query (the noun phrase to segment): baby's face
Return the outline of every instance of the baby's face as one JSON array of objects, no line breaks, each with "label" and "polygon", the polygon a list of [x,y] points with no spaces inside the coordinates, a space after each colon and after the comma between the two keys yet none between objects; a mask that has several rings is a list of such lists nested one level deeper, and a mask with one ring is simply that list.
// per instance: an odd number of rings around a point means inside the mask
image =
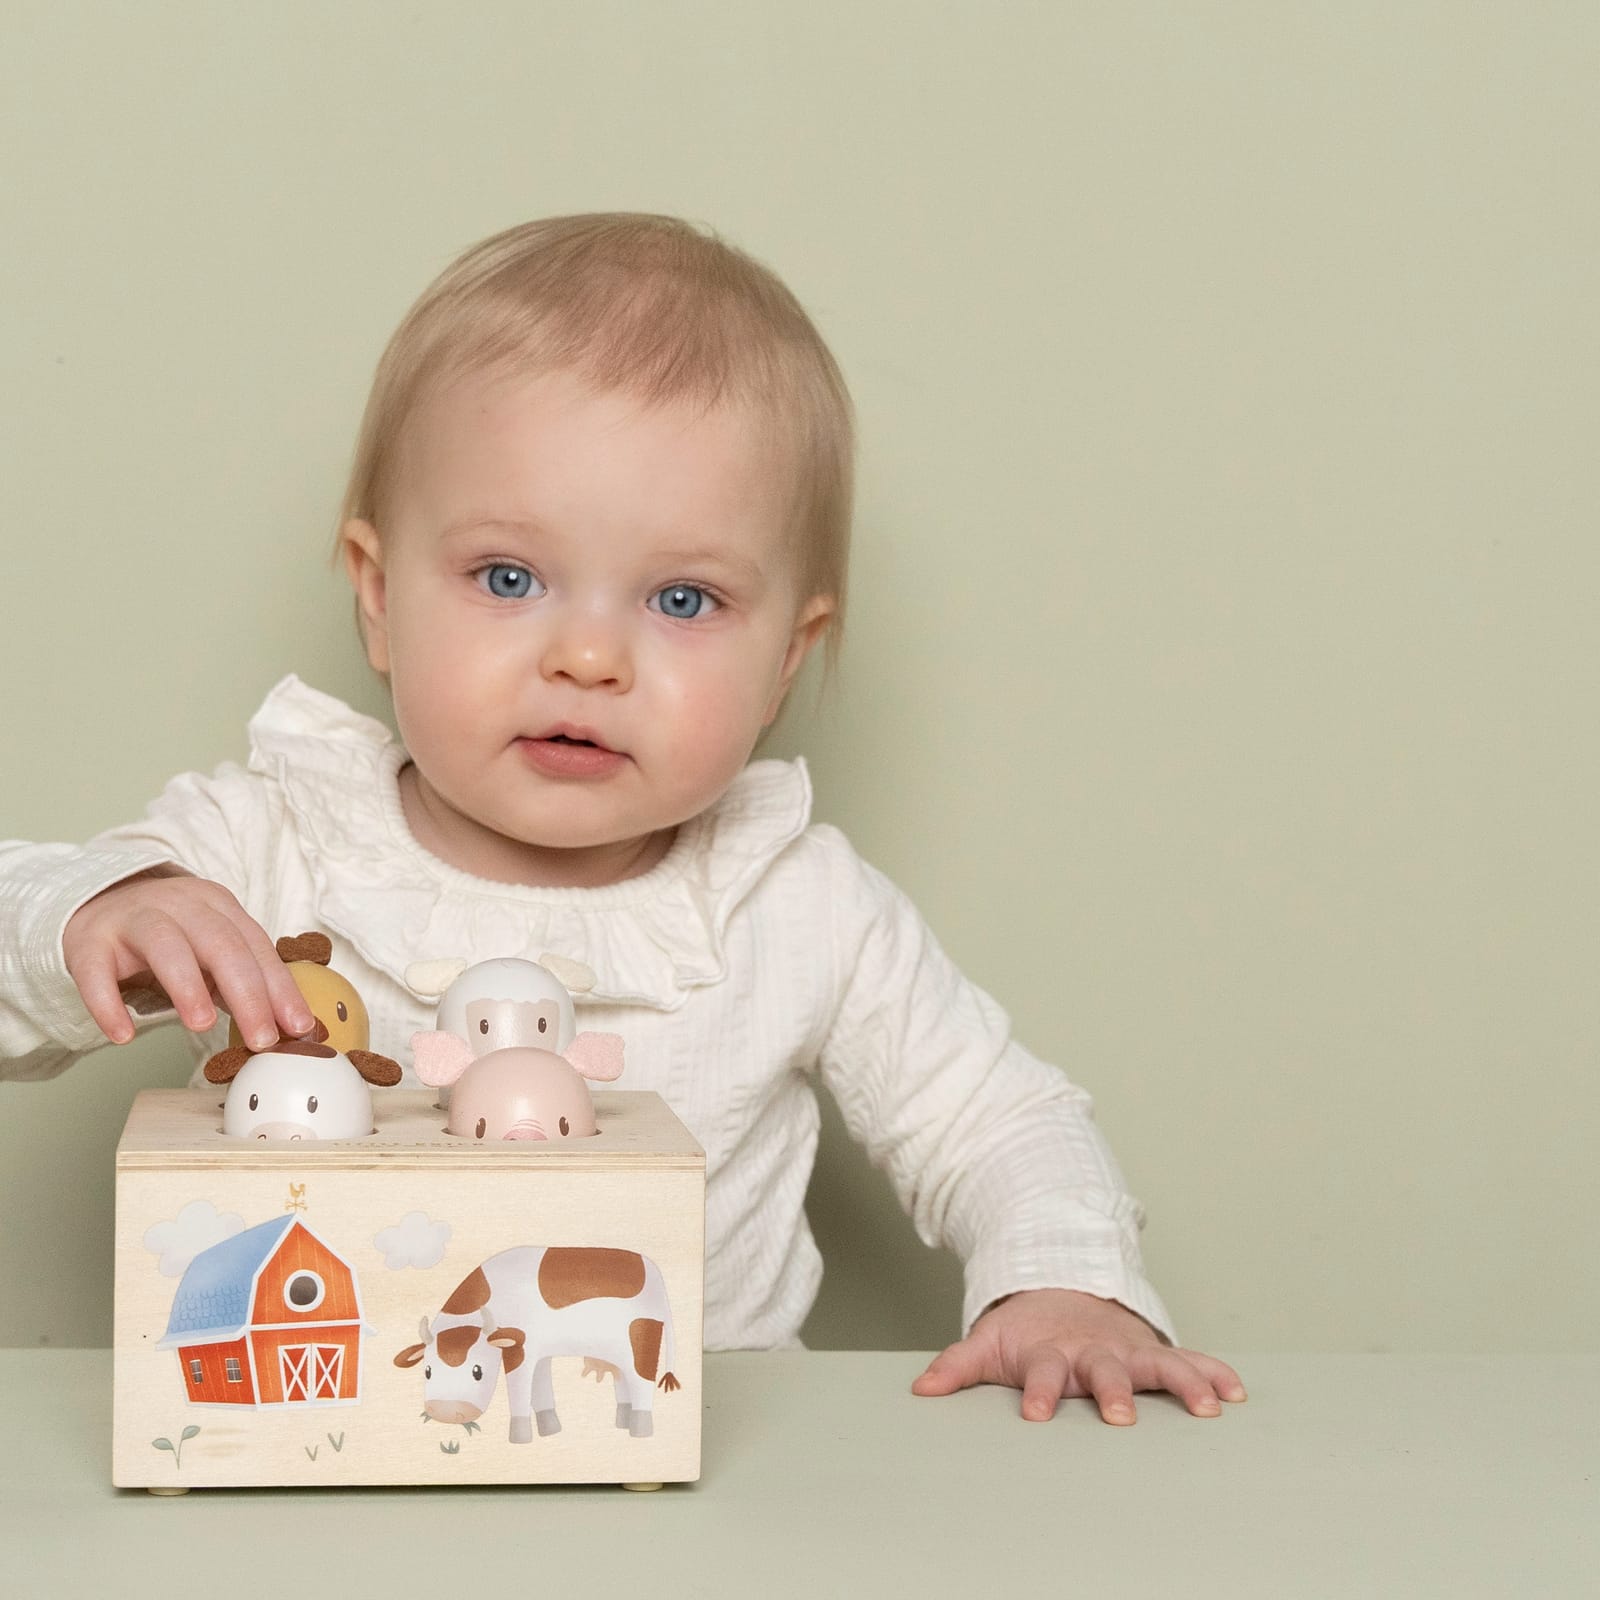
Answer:
[{"label": "baby's face", "polygon": [[593,392],[566,373],[527,379],[476,377],[434,398],[418,415],[391,525],[382,530],[381,567],[353,562],[374,667],[388,672],[397,715],[439,851],[465,870],[496,878],[516,874],[520,848],[533,881],[549,881],[550,851],[619,861],[712,804],[736,778],[832,607],[796,593],[795,558],[785,547],[787,478],[742,411],[645,406],[628,395]]}]

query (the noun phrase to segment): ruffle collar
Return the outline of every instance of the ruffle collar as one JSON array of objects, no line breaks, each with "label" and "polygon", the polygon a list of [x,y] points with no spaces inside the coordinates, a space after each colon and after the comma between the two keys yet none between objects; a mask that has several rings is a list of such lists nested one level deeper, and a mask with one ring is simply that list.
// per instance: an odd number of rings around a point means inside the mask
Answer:
[{"label": "ruffle collar", "polygon": [[762,759],[749,764],[713,808],[682,825],[665,858],[643,875],[601,888],[540,888],[494,882],[462,872],[421,847],[406,824],[396,779],[408,753],[386,726],[290,675],[276,684],[249,725],[251,770],[277,780],[299,832],[323,920],[375,967],[401,982],[408,963],[431,958],[559,954],[587,963],[598,979],[586,999],[676,1010],[692,988],[718,981],[726,972],[724,938],[729,916],[786,846],[802,833],[810,820],[811,786],[804,760]]}]

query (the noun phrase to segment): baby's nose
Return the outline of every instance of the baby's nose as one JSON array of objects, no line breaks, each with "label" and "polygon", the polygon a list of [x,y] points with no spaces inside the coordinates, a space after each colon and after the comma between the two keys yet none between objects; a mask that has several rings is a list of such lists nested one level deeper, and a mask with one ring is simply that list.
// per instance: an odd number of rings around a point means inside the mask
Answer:
[{"label": "baby's nose", "polygon": [[583,614],[559,622],[544,649],[541,668],[546,679],[565,678],[581,687],[626,690],[632,683],[631,659],[624,630],[619,621]]}]

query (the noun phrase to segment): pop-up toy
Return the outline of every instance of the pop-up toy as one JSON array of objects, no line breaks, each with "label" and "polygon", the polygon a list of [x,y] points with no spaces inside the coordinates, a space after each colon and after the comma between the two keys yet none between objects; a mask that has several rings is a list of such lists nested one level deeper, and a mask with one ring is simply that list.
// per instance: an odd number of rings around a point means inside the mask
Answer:
[{"label": "pop-up toy", "polygon": [[[113,1474],[115,1484],[176,1493],[193,1486],[616,1482],[639,1488],[699,1477],[704,1256],[704,1151],[654,1092],[589,1089],[623,1073],[621,1038],[577,1030],[572,997],[593,985],[587,969],[562,959],[424,962],[405,974],[417,995],[439,1001],[435,1029],[413,1039],[414,1067],[426,1090],[399,1089],[400,1064],[367,1050],[365,1006],[331,963],[331,943],[315,933],[278,944],[318,1021],[308,1036],[252,1053],[237,1036],[207,1064],[208,1087],[139,1093],[118,1146]],[[504,1387],[505,1425],[489,1426]]]}]

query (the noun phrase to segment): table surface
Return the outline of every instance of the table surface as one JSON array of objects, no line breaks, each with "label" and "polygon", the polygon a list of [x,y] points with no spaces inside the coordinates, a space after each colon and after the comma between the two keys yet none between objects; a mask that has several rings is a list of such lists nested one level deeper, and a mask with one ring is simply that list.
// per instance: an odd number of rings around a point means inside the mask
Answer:
[{"label": "table surface", "polygon": [[0,1460],[0,1593],[38,1596],[224,1594],[334,1593],[329,1581],[348,1576],[373,1596],[478,1593],[677,1596],[990,1595],[1365,1597],[1596,1596],[1600,1582],[1600,1356],[1262,1355],[1235,1359],[1252,1397],[1213,1420],[1191,1418],[1165,1396],[1143,1395],[1136,1427],[1106,1427],[1084,1401],[1064,1402],[1050,1424],[1023,1423],[1014,1393],[990,1386],[935,1399],[908,1393],[927,1355],[877,1352],[724,1353],[706,1356],[703,1478],[642,1495],[613,1487],[202,1490],[167,1498],[110,1485],[111,1351],[0,1349],[0,1399],[8,1444]]}]

